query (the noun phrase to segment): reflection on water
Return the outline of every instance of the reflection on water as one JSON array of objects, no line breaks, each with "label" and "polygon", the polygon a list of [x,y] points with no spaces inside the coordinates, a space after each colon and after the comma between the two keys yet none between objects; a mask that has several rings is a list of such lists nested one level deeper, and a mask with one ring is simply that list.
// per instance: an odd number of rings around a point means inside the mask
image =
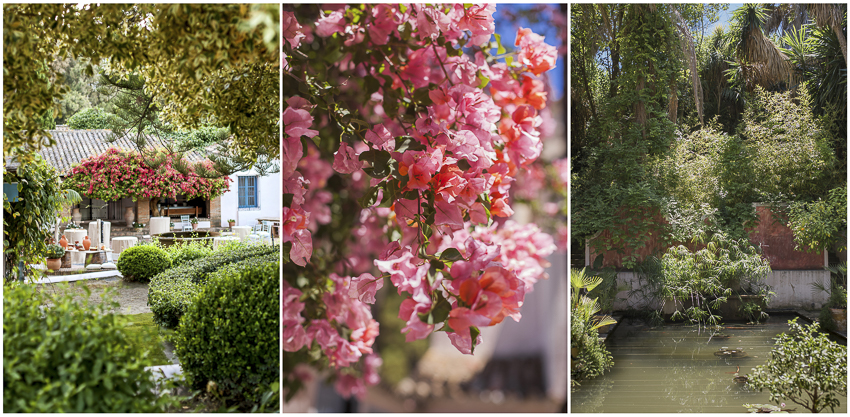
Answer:
[{"label": "reflection on water", "polygon": [[[757,366],[765,363],[774,343],[774,337],[788,329],[787,321],[793,317],[777,315],[770,317],[767,323],[758,325],[728,324],[718,331],[698,331],[696,327],[677,324],[651,328],[641,321],[622,322],[608,341],[608,347],[614,358],[615,365],[609,373],[584,382],[571,393],[571,411],[578,413],[603,412],[607,413],[674,412],[725,412],[746,413],[743,404],[770,403],[769,393],[749,389],[749,385],[734,382],[736,369],[740,369],[739,375],[747,375]],[[842,397],[841,405],[835,412],[847,413],[846,397]],[[787,406],[801,412],[805,410],[787,400]]]}]

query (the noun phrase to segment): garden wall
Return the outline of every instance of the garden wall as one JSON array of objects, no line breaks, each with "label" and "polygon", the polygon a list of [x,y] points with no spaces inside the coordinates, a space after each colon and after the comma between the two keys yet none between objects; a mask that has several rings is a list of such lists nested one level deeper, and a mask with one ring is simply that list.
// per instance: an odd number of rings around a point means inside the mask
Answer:
[{"label": "garden wall", "polygon": [[[812,282],[828,283],[830,278],[829,272],[823,269],[815,270],[775,270],[766,276],[765,283],[771,286],[776,294],[769,304],[767,309],[805,309],[810,310],[819,309],[827,302],[828,294],[822,291],[813,291]],[[648,305],[645,299],[638,292],[629,298],[628,289],[618,293],[614,305],[614,310],[639,309],[645,308],[658,309],[659,305]],[[618,285],[634,289],[638,287],[638,280],[634,272],[618,272]]]},{"label": "garden wall", "polygon": [[[755,204],[755,208],[759,219],[757,226],[750,230],[750,241],[760,246],[764,255],[769,261],[773,270],[814,270],[821,269],[827,265],[826,252],[811,253],[795,250],[795,243],[793,239],[793,232],[785,225],[784,221],[773,213],[768,206]],[[646,238],[646,246],[637,249],[629,248],[622,248],[620,253],[614,248],[604,251],[603,266],[622,270],[622,260],[634,254],[642,261],[648,256],[654,254],[663,254],[670,246],[663,243],[660,238],[661,232],[660,228]],[[592,244],[587,244],[585,252],[585,265],[591,265],[599,253],[595,251]],[[602,239],[609,239],[611,235],[607,229],[591,240]],[[659,226],[668,223],[659,215],[654,216]],[[627,231],[629,226],[621,226],[621,230]]]}]

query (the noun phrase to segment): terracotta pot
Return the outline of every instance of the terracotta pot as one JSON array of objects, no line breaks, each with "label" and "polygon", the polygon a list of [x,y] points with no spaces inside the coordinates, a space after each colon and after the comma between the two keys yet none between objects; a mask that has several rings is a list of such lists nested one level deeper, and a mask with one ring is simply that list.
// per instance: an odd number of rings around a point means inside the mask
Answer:
[{"label": "terracotta pot", "polygon": [[72,219],[75,223],[79,223],[81,220],[81,216],[80,209],[78,208],[73,208],[72,211]]},{"label": "terracotta pot", "polygon": [[55,271],[59,270],[61,266],[62,261],[61,258],[48,258],[46,262],[46,265],[48,269]]},{"label": "terracotta pot", "polygon": [[196,230],[198,227],[198,223],[192,223],[193,230]]},{"label": "terracotta pot", "polygon": [[60,246],[67,249],[68,243],[67,239],[65,235],[62,235],[60,239],[59,244]]},{"label": "terracotta pot", "polygon": [[85,250],[88,251],[91,246],[91,241],[88,236],[85,236],[83,241],[82,243]]},{"label": "terracotta pot", "polygon": [[237,224],[234,222],[229,222],[228,225],[229,223],[229,227],[231,227],[231,228],[235,226]]},{"label": "terracotta pot", "polygon": [[132,207],[128,207],[125,209],[124,218],[127,227],[132,227],[135,219],[135,215]]}]

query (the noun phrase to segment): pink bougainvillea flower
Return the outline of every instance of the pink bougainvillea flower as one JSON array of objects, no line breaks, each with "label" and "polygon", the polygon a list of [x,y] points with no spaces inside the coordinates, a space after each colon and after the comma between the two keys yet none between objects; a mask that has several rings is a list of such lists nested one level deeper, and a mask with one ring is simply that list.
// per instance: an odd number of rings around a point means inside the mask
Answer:
[{"label": "pink bougainvillea flower", "polygon": [[529,28],[520,28],[518,31],[515,45],[520,47],[519,59],[533,74],[537,76],[555,67],[557,58],[557,49],[544,43],[544,37],[536,34]]},{"label": "pink bougainvillea flower", "polygon": [[371,130],[368,130],[365,135],[365,139],[373,144],[376,148],[388,151],[393,151],[395,147],[395,143],[392,135],[386,127],[382,123],[374,126]]},{"label": "pink bougainvillea flower", "polygon": [[337,373],[337,378],[334,386],[336,391],[343,397],[347,399],[353,395],[359,399],[364,399],[367,392],[367,389],[363,379],[354,376],[346,373]]},{"label": "pink bougainvillea flower", "polygon": [[290,107],[288,107],[283,114],[284,133],[289,136],[299,138],[303,135],[311,138],[318,135],[318,131],[309,129],[313,122],[313,118],[308,111],[301,109],[297,109]]},{"label": "pink bougainvillea flower", "polygon": [[455,204],[451,204],[444,201],[435,202],[435,207],[436,213],[434,219],[435,225],[444,225],[448,226],[453,230],[458,230],[463,227],[464,222],[460,208]]},{"label": "pink bougainvillea flower", "polygon": [[299,290],[292,287],[284,280],[283,285],[283,351],[294,352],[299,350],[304,346],[310,342],[304,329],[301,324],[306,320],[299,314],[303,311],[305,304],[298,301],[302,293]]},{"label": "pink bougainvillea flower", "polygon": [[291,260],[296,264],[303,267],[310,259],[312,255],[312,236],[310,230],[297,230],[292,236],[290,241],[293,243],[290,253]]},{"label": "pink bougainvillea flower", "polygon": [[465,11],[462,17],[458,22],[458,27],[462,30],[469,30],[472,34],[471,41],[472,45],[481,45],[490,40],[490,36],[495,32],[495,25],[493,15],[496,9],[495,4],[488,4],[486,5],[472,5]]},{"label": "pink bougainvillea flower", "polygon": [[397,5],[382,4],[372,7],[372,21],[370,25],[367,25],[367,30],[370,36],[372,43],[376,45],[386,45],[389,40],[389,36],[394,33],[398,34],[397,29],[402,20],[402,15],[398,9]]},{"label": "pink bougainvillea flower", "polygon": [[406,326],[400,331],[405,335],[405,341],[410,342],[426,338],[434,330],[434,325],[430,325],[421,321],[418,315],[420,313],[425,313],[429,311],[431,307],[430,301],[419,303],[411,298],[407,298],[401,304],[398,317],[407,322]]},{"label": "pink bougainvillea flower", "polygon": [[293,49],[298,48],[300,44],[301,39],[303,39],[305,35],[301,32],[302,26],[297,21],[293,12],[283,11],[283,36],[285,41],[288,42]]},{"label": "pink bougainvillea flower", "polygon": [[342,174],[350,174],[358,170],[362,167],[361,161],[359,161],[358,156],[353,148],[351,148],[347,143],[342,142],[338,150],[334,155],[334,160],[333,169]]},{"label": "pink bougainvillea flower", "polygon": [[369,385],[375,385],[380,382],[380,378],[378,373],[378,369],[382,366],[383,361],[382,361],[381,357],[374,353],[368,355],[364,357],[364,381]]},{"label": "pink bougainvillea flower", "polygon": [[357,277],[352,277],[351,279],[349,297],[357,299],[365,303],[372,304],[376,301],[375,296],[376,292],[383,287],[383,278],[379,276],[377,278],[368,273],[364,273]]},{"label": "pink bougainvillea flower", "polygon": [[[491,322],[489,318],[480,315],[467,308],[462,307],[458,307],[451,310],[447,323],[454,332],[448,332],[448,336],[455,347],[463,354],[472,354],[473,342],[470,331],[471,327],[487,326]],[[476,345],[480,344],[483,340],[479,334],[475,342]]]},{"label": "pink bougainvillea flower", "polygon": [[346,28],[346,23],[344,15],[342,11],[334,11],[320,18],[316,24],[316,35],[323,37],[329,37],[336,33],[344,33]]},{"label": "pink bougainvillea flower", "polygon": [[326,319],[313,319],[310,323],[306,331],[310,339],[316,341],[324,351],[330,347],[335,346],[342,340],[337,331]]},{"label": "pink bougainvillea flower", "polygon": [[287,178],[294,173],[300,160],[303,155],[303,150],[300,138],[296,137],[283,137],[283,178]]},{"label": "pink bougainvillea flower", "polygon": [[355,328],[352,332],[351,337],[352,345],[358,348],[362,354],[369,354],[373,352],[372,348],[371,348],[374,343],[375,339],[379,333],[379,325],[377,321],[373,319],[370,319],[365,326]]}]

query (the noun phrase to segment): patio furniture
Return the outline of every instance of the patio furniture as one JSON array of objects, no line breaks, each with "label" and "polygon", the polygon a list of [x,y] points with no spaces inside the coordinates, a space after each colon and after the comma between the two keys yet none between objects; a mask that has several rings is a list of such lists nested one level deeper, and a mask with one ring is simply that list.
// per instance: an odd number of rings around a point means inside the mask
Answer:
[{"label": "patio furniture", "polygon": [[245,241],[251,230],[251,226],[233,226],[235,227],[231,228],[233,233],[243,241]]},{"label": "patio furniture", "polygon": [[247,236],[248,242],[252,241],[257,240],[264,244],[267,239],[272,243],[271,230],[271,223],[265,221],[254,226],[254,230]]},{"label": "patio furniture", "polygon": [[150,234],[153,235],[170,232],[170,217],[151,217],[149,221],[150,230]]},{"label": "patio furniture", "polygon": [[218,237],[213,238],[213,248],[214,250],[218,249],[219,246],[231,241],[238,241],[242,240],[238,237],[234,236],[222,236]]},{"label": "patio furniture", "polygon": [[200,214],[200,207],[192,206],[182,206],[178,207],[166,207],[162,209],[162,214],[167,217],[179,215],[186,215],[187,218],[189,215],[193,215],[197,218]]},{"label": "patio furniture", "polygon": [[190,222],[190,216],[188,215],[182,215],[181,218],[182,227],[182,231],[192,231],[194,230]]},{"label": "patio furniture", "polygon": [[112,247],[113,253],[119,255],[124,250],[136,245],[138,242],[138,238],[131,236],[127,236],[125,237],[117,237],[112,239]]},{"label": "patio furniture", "polygon": [[85,261],[85,251],[82,251],[70,250],[66,253],[70,253],[70,257],[72,266],[75,265],[83,265]]},{"label": "patio furniture", "polygon": [[266,222],[271,223],[272,227],[272,238],[279,238],[280,217],[264,217],[256,219],[259,222]]}]

